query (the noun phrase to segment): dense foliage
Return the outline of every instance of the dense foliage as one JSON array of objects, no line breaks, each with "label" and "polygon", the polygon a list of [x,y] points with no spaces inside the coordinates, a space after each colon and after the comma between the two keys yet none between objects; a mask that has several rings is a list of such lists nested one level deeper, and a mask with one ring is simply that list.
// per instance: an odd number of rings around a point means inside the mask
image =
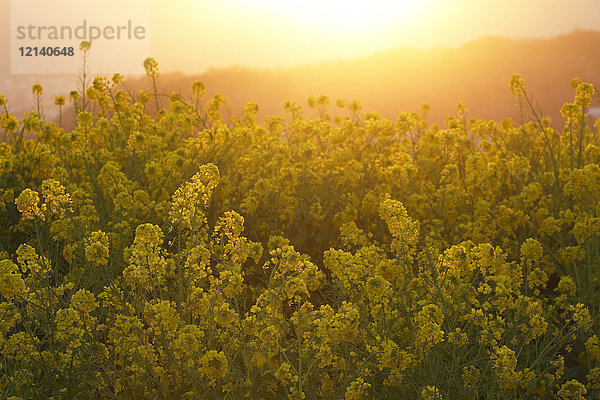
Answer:
[{"label": "dense foliage", "polygon": [[71,93],[78,126],[70,132],[40,118],[39,109],[18,120],[8,111],[6,98],[0,96],[0,224],[0,393],[5,398],[235,399],[239,398],[414,399],[600,398],[600,354],[598,314],[600,303],[600,124],[592,126],[586,114],[596,91],[592,85],[574,80],[575,100],[563,107],[564,127],[560,132],[537,114],[523,81],[515,74],[509,86],[528,118],[520,124],[469,119],[465,104],[442,127],[426,123],[426,111],[400,114],[396,122],[362,111],[359,101],[337,101],[348,118],[331,118],[327,96],[308,99],[319,118],[306,119],[300,106],[288,101],[285,116],[257,121],[258,104],[248,103],[241,115],[226,115],[224,97],[204,98],[204,85],[194,82],[190,98],[172,93],[167,107],[159,107],[157,63],[147,59],[145,66],[154,88],[132,95],[125,92],[121,76],[95,79],[88,89]]}]

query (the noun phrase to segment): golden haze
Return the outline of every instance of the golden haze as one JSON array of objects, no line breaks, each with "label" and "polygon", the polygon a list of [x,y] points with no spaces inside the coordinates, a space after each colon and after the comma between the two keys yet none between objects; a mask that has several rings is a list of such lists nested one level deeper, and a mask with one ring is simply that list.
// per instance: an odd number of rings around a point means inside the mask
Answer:
[{"label": "golden haze", "polygon": [[502,36],[512,38],[537,37],[550,37],[567,33],[575,29],[597,29],[600,5],[597,0],[554,0],[550,2],[542,0],[492,2],[476,0],[368,1],[311,0],[305,1],[287,1],[261,0],[249,2],[240,0],[207,1],[185,0],[161,1],[155,0],[153,4],[152,35],[152,56],[160,62],[163,71],[180,71],[186,73],[200,73],[208,68],[236,65],[261,68],[266,68],[312,64],[322,61],[355,58],[395,48],[408,47],[427,49],[438,46],[455,46],[486,36]]}]

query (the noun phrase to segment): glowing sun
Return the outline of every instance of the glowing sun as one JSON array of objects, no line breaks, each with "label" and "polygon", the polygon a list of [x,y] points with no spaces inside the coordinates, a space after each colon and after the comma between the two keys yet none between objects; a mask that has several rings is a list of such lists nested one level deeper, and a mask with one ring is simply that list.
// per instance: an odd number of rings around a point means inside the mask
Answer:
[{"label": "glowing sun", "polygon": [[371,30],[405,22],[413,17],[425,8],[429,0],[364,0],[360,1],[344,0],[254,0],[251,4],[256,11],[267,13],[299,23],[310,25],[316,28],[333,31],[360,31]]}]

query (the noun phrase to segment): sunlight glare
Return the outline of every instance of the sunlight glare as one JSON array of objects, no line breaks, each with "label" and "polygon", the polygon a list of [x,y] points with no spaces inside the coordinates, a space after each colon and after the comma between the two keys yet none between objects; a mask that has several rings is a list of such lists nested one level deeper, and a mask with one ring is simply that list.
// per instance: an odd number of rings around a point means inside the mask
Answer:
[{"label": "sunlight glare", "polygon": [[359,1],[337,0],[306,0],[298,1],[292,0],[288,1],[276,0],[256,0],[252,2],[252,7],[257,11],[267,13],[321,29],[340,32],[345,31],[366,31],[378,29],[405,22],[414,17],[426,7],[428,0],[381,0]]}]

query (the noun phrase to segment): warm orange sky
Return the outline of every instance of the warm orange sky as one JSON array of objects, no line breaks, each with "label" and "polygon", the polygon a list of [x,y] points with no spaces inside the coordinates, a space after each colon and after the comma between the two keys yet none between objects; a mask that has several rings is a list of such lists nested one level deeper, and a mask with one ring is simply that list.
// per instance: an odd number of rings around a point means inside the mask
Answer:
[{"label": "warm orange sky", "polygon": [[[147,2],[151,12],[151,25],[150,29],[151,55],[158,60],[161,72],[178,71],[189,73],[201,73],[210,67],[241,66],[268,68],[317,63],[321,61],[356,58],[398,47],[414,47],[425,49],[438,46],[457,45],[485,36],[496,35],[514,38],[531,37],[550,37],[580,29],[600,29],[600,0],[350,0],[137,0]],[[9,55],[9,0],[0,0],[0,53]],[[123,57],[115,51],[114,57],[95,60],[94,65],[99,68],[101,61],[110,65],[103,73],[123,71]],[[132,9],[131,0],[119,5],[122,18],[139,17],[139,10]],[[0,57],[0,76],[7,74],[9,67],[8,57]]]},{"label": "warm orange sky", "polygon": [[152,54],[158,61],[162,71],[201,72],[211,66],[239,65],[257,67],[273,67],[315,63],[324,60],[354,58],[380,51],[405,46],[427,48],[443,45],[457,45],[483,36],[498,35],[513,37],[547,37],[569,32],[575,29],[600,29],[600,0],[401,0],[390,1],[380,0],[351,1],[347,0],[214,0],[152,0]]}]

